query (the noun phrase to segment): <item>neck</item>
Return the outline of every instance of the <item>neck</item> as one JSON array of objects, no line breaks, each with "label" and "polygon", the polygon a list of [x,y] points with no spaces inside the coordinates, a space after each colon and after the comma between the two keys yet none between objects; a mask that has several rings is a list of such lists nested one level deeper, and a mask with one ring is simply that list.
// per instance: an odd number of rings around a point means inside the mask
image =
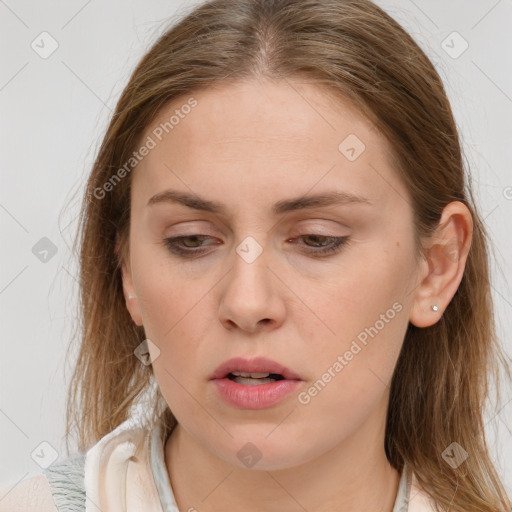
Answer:
[{"label": "neck", "polygon": [[383,425],[372,417],[348,439],[319,456],[300,465],[271,471],[241,468],[225,461],[217,456],[200,443],[178,424],[166,442],[165,451],[166,464],[178,508],[185,511],[217,512],[235,507],[248,512],[280,512],[284,510],[306,510],[310,512],[377,512],[392,512],[397,493],[400,475],[388,462],[384,450]]}]

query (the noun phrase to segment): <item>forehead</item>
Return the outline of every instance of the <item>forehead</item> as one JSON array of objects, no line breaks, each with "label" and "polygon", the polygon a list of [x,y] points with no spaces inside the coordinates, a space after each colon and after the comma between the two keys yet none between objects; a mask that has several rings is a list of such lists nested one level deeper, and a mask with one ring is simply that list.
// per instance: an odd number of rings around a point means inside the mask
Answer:
[{"label": "forehead", "polygon": [[[251,142],[284,144],[301,140],[315,141],[321,139],[326,143],[335,143],[347,128],[367,139],[370,131],[374,143],[379,139],[373,124],[356,109],[349,101],[325,87],[295,80],[290,80],[275,82],[254,79],[249,81],[213,85],[197,91],[193,94],[175,99],[162,110],[152,126],[164,124],[174,113],[178,114],[192,96],[198,103],[188,114],[182,115],[169,134],[176,138],[199,144],[214,142],[227,144],[244,139]],[[331,136],[326,141],[324,136],[329,132]],[[145,132],[150,133],[150,128]]]},{"label": "forehead", "polygon": [[[392,155],[390,146],[370,120],[365,117],[347,100],[318,85],[291,80],[276,82],[251,80],[251,81],[216,85],[176,99],[164,107],[144,133],[143,141],[150,137],[154,142],[154,147],[137,167],[134,177],[134,187],[137,180],[143,188],[145,196],[161,191],[167,185],[178,185],[184,189],[184,176],[190,185],[203,191],[215,192],[221,198],[228,187],[245,194],[258,189],[274,193],[277,186],[282,197],[284,191],[291,190],[289,195],[306,194],[316,183],[324,187],[335,187],[362,194],[364,188],[376,201],[397,178],[392,168]],[[375,186],[381,181],[382,187]],[[394,183],[395,190],[400,184]]]}]

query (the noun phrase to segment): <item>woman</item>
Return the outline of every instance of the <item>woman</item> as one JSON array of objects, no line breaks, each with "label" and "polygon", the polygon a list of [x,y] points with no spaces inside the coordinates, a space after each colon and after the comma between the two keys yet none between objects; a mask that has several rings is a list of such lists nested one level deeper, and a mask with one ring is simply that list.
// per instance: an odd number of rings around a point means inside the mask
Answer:
[{"label": "woman", "polygon": [[489,377],[503,358],[493,329],[486,235],[465,175],[457,130],[441,79],[422,50],[392,18],[368,0],[214,0],[199,7],[166,32],[142,59],[119,100],[87,185],[80,230],[82,342],[69,399],[68,431],[73,419],[79,427],[80,455],[55,464],[11,493],[11,502],[31,507],[36,496],[44,510],[127,510],[216,511],[235,506],[245,511],[494,511],[510,510],[511,504],[487,452],[482,417]]}]

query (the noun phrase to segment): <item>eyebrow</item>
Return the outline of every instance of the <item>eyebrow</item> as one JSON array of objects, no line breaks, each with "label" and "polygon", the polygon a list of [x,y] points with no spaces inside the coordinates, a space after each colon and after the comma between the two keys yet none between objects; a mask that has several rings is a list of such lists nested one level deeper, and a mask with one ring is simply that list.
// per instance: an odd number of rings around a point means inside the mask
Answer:
[{"label": "eyebrow", "polygon": [[[373,203],[366,198],[346,192],[333,191],[312,195],[302,196],[295,198],[281,200],[275,203],[272,207],[272,214],[279,215],[294,211],[330,206],[352,204],[363,204],[372,205]],[[173,203],[180,204],[193,209],[219,214],[226,214],[226,208],[222,203],[204,199],[196,195],[174,190],[166,190],[151,197],[146,206],[149,206],[162,203]]]}]

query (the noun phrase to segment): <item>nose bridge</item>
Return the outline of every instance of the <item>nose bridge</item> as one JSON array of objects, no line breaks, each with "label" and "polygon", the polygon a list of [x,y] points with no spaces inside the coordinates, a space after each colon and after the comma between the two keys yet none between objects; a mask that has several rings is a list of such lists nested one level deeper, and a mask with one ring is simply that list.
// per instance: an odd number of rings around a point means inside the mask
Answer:
[{"label": "nose bridge", "polygon": [[251,296],[247,298],[247,303],[254,302],[258,299],[263,299],[268,292],[268,277],[269,251],[268,247],[264,247],[265,241],[263,236],[258,236],[259,242],[254,235],[247,235],[235,248],[234,266],[231,279],[236,281],[235,286],[241,289],[247,288],[247,292],[250,292]]},{"label": "nose bridge", "polygon": [[[245,238],[236,246],[232,271],[227,275],[228,282],[221,299],[220,320],[231,325],[235,324],[244,329],[250,331],[255,329],[259,323],[264,324],[281,322],[284,308],[277,294],[278,292],[273,274],[268,267],[272,265],[270,261],[270,250],[262,245],[254,236],[250,235]],[[258,237],[263,243],[265,237]]]}]

